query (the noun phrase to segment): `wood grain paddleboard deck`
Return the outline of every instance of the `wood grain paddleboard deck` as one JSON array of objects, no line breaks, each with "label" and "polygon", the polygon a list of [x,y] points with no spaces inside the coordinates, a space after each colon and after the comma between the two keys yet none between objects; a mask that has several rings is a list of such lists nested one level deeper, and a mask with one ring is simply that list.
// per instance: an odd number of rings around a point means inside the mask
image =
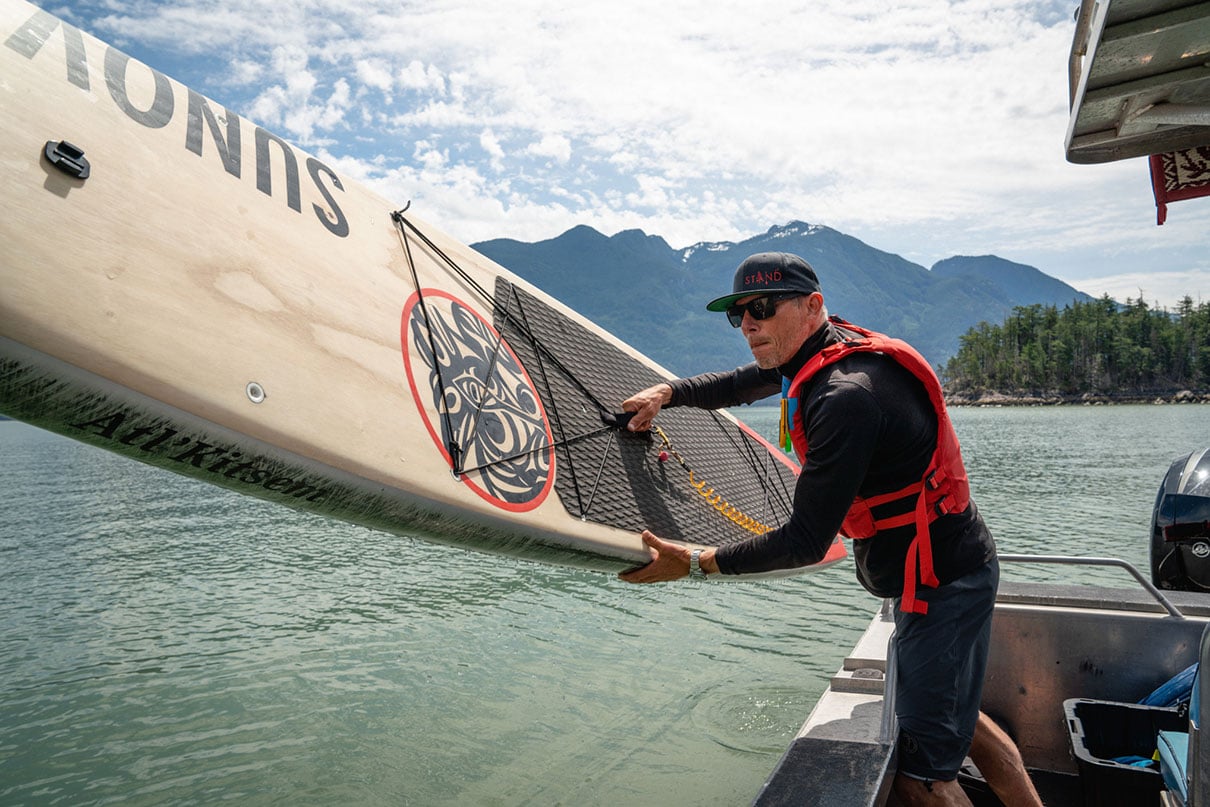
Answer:
[{"label": "wood grain paddleboard deck", "polygon": [[[647,558],[636,533],[645,526],[672,540],[710,547],[740,541],[784,521],[789,512],[797,466],[728,413],[670,408],[658,417],[659,434],[633,435],[611,419],[629,394],[670,375],[665,369],[545,293],[286,141],[44,11],[20,0],[0,0],[0,154],[6,194],[0,224],[0,412],[132,458],[267,500],[391,532],[539,561],[615,571]],[[820,569],[845,555],[838,539],[831,552]]]}]

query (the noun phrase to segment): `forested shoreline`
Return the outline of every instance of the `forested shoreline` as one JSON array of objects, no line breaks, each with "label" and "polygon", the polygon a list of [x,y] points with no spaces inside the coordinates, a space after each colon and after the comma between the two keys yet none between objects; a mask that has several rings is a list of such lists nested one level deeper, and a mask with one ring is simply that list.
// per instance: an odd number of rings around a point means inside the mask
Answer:
[{"label": "forested shoreline", "polygon": [[1074,302],[1063,307],[1040,305],[1016,307],[1001,325],[982,323],[961,336],[959,352],[945,365],[941,374],[948,401],[956,405],[1171,402],[1210,402],[1210,302],[1195,302],[1187,295],[1174,310],[1150,307],[1144,300],[1127,300],[1123,306],[1106,296],[1092,302]]}]

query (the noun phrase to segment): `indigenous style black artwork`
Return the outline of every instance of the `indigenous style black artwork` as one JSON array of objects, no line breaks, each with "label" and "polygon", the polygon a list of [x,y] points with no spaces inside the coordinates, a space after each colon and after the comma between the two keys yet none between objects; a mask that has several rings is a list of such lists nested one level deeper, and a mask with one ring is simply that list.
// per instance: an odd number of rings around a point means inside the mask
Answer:
[{"label": "indigenous style black artwork", "polygon": [[402,316],[403,353],[412,393],[435,442],[455,472],[482,497],[507,510],[529,510],[539,505],[549,490],[554,459],[551,435],[538,395],[514,353],[498,332],[467,305],[440,290],[426,289],[409,299]]}]

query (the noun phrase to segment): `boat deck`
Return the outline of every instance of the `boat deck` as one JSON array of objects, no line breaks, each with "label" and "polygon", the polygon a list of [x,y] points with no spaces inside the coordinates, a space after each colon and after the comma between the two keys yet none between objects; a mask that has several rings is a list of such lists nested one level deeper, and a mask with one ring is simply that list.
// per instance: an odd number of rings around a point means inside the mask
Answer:
[{"label": "boat deck", "polygon": [[[982,708],[1013,735],[1048,807],[1085,804],[1083,790],[1070,743],[1062,701],[1077,697],[1132,704],[1196,660],[1203,630],[1210,621],[1210,597],[1184,592],[1164,592],[1184,618],[1167,614],[1152,595],[1138,589],[1005,582],[998,597]],[[895,764],[893,720],[884,720],[885,682],[895,674],[886,663],[893,624],[889,603],[884,604],[837,673],[753,803],[765,807],[806,803],[873,806],[887,804]],[[961,777],[975,805],[1000,804],[972,767]]]}]

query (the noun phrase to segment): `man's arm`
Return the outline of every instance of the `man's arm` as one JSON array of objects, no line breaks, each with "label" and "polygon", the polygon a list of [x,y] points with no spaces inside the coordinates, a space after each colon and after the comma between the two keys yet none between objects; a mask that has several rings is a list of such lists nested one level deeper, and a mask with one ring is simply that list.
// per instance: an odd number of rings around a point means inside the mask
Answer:
[{"label": "man's arm", "polygon": [[809,399],[800,400],[799,405],[806,408],[805,418],[810,425],[808,435],[809,453],[795,485],[792,513],[788,521],[769,533],[720,548],[715,560],[724,574],[764,572],[813,564],[824,557],[867,473],[875,447],[881,436],[882,410],[869,390],[858,384],[845,382],[819,387]]},{"label": "man's arm", "polygon": [[776,369],[763,370],[753,362],[728,372],[720,373],[706,373],[672,382],[673,395],[669,406],[689,406],[705,409],[716,409],[748,404],[767,397],[780,394],[782,386],[782,377]]},{"label": "man's arm", "polygon": [[781,392],[781,378],[776,370],[761,370],[754,362],[725,373],[707,373],[657,384],[632,396],[622,403],[623,411],[635,413],[628,426],[631,431],[646,431],[661,408],[667,406],[691,406],[704,409],[716,409],[746,404]]},{"label": "man's arm", "polygon": [[[811,450],[806,465],[796,482],[793,510],[789,521],[772,531],[729,546],[705,549],[699,557],[700,568],[708,574],[760,573],[809,565],[824,558],[864,477],[874,445],[878,439],[881,411],[867,389],[848,383],[824,388],[809,400],[800,402],[809,412]],[[619,575],[625,582],[650,583],[676,580],[689,574],[690,548],[662,540],[646,530],[641,537],[651,557],[650,563]]]}]

